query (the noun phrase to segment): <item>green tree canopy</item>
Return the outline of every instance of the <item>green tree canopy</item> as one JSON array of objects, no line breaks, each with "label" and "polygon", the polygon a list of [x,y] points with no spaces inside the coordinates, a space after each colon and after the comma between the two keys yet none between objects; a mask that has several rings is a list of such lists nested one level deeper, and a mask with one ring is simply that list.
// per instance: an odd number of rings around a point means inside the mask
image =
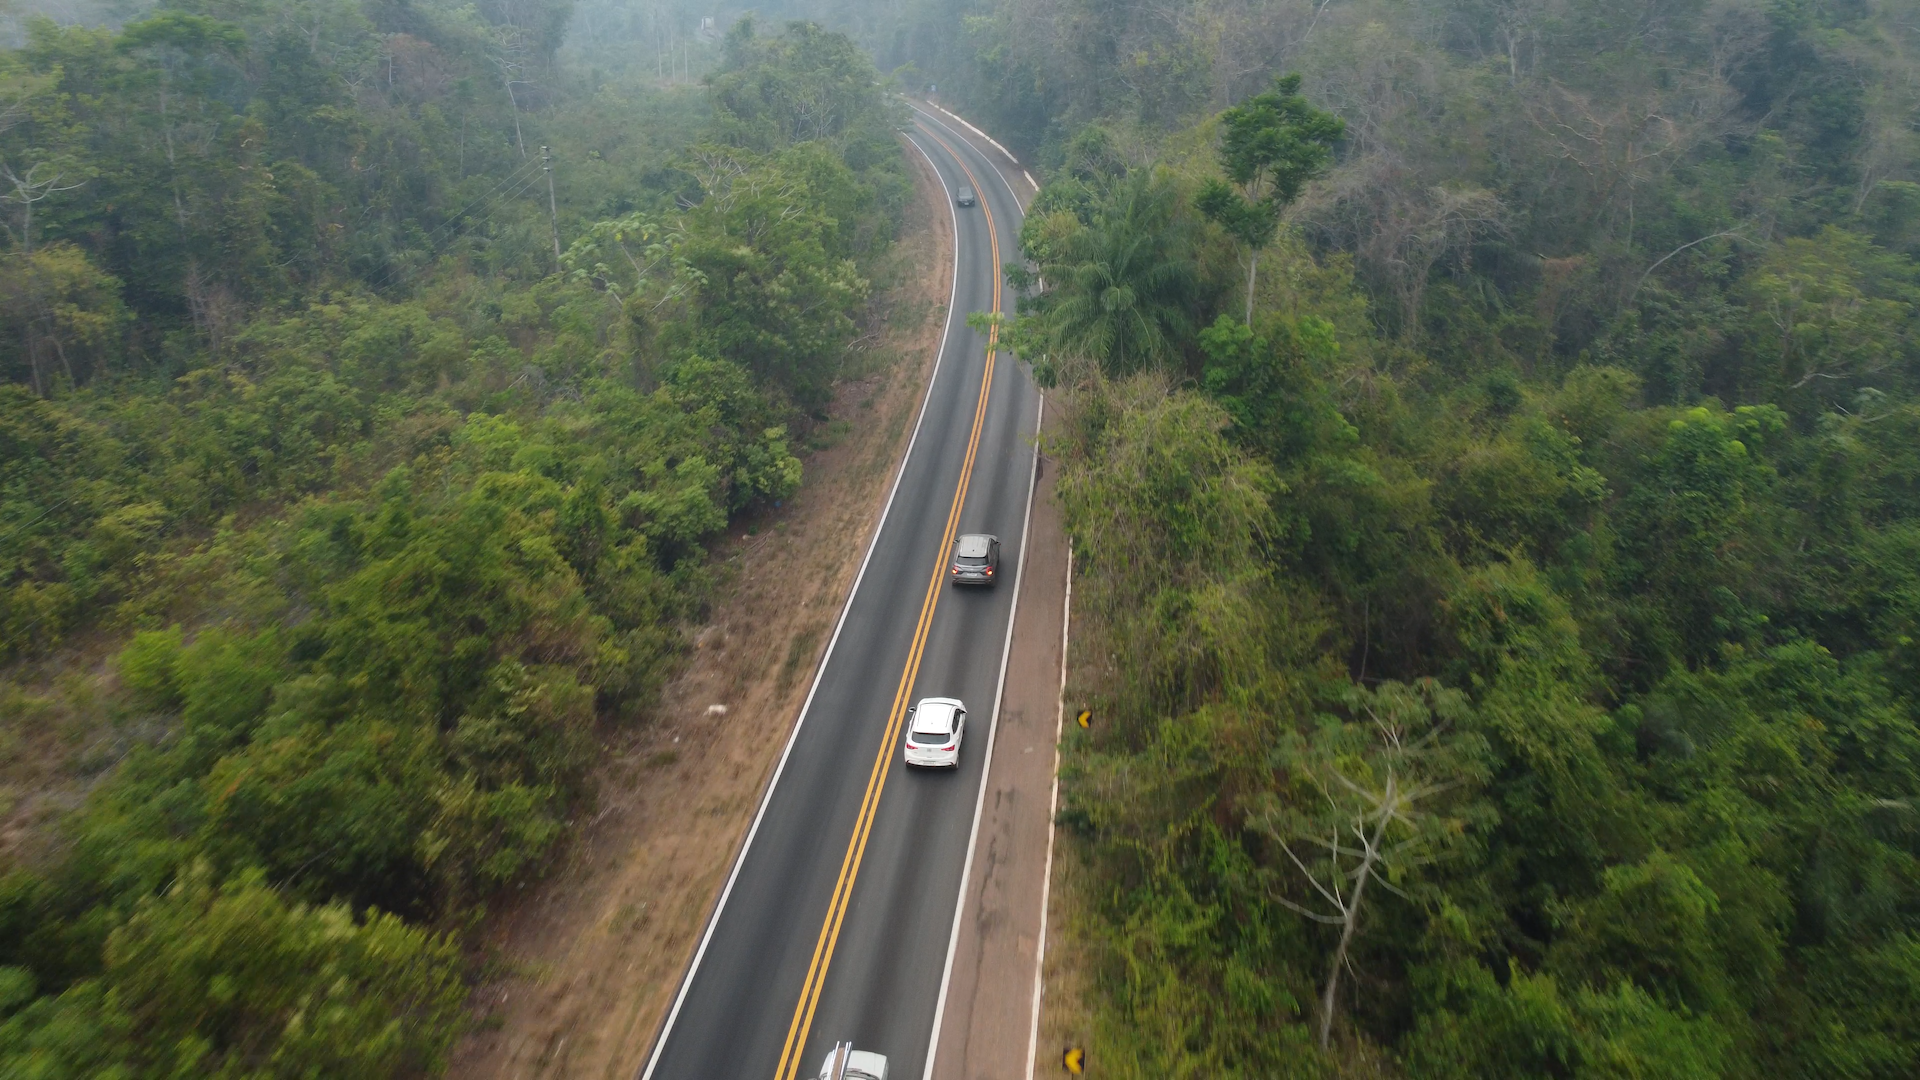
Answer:
[{"label": "green tree canopy", "polygon": [[1313,107],[1300,92],[1302,76],[1296,72],[1277,79],[1272,88],[1220,113],[1221,130],[1220,164],[1226,179],[1208,179],[1196,195],[1196,206],[1247,250],[1246,322],[1251,325],[1258,253],[1271,243],[1284,209],[1297,198],[1305,184],[1331,162],[1333,145],[1345,134],[1345,120]]}]

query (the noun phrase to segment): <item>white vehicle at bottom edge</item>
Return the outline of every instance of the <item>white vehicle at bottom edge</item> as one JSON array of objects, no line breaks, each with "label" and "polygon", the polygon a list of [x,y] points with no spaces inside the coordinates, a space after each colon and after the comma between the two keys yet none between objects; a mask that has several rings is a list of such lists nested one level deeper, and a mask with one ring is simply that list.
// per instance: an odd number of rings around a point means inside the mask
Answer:
[{"label": "white vehicle at bottom edge", "polygon": [[885,1056],[872,1052],[854,1050],[851,1041],[837,1044],[824,1061],[819,1076],[819,1080],[888,1080],[888,1062]]}]

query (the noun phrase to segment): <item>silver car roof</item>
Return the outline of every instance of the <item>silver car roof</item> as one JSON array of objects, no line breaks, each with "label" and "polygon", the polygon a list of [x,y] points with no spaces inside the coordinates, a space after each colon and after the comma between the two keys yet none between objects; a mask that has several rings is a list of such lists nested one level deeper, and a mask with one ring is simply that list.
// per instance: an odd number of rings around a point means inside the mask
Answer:
[{"label": "silver car roof", "polygon": [[961,536],[957,539],[955,553],[957,557],[976,558],[984,557],[988,554],[991,537],[984,534],[967,534]]}]

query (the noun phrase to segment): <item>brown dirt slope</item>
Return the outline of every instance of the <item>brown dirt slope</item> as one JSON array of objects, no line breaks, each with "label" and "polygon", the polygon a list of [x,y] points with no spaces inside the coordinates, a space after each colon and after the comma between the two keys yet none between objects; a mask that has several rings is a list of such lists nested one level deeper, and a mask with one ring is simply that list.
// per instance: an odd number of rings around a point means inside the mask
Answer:
[{"label": "brown dirt slope", "polygon": [[936,354],[951,284],[951,222],[940,187],[923,161],[911,156],[919,192],[892,267],[883,268],[885,340],[873,355],[895,359],[841,387],[824,430],[841,441],[808,457],[802,491],[780,509],[715,551],[727,578],[685,670],[667,689],[656,715],[606,746],[597,815],[584,827],[564,867],[485,932],[500,974],[474,992],[475,1029],[457,1050],[449,1075],[485,1078],[583,1077],[628,1079],[643,1063],[785,740],[767,738],[764,717],[795,720],[872,533]]}]

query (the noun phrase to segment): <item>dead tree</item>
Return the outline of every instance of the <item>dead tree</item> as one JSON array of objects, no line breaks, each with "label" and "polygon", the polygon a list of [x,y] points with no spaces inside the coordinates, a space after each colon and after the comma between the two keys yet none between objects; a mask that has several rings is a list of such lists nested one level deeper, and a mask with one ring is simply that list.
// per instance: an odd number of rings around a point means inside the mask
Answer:
[{"label": "dead tree", "polygon": [[1452,734],[1453,721],[1466,710],[1464,696],[1427,679],[1410,686],[1388,681],[1375,690],[1353,689],[1353,708],[1367,719],[1320,733],[1297,774],[1322,805],[1293,808],[1276,806],[1256,817],[1255,823],[1273,838],[1312,891],[1306,903],[1276,895],[1278,903],[1313,921],[1340,928],[1321,995],[1317,1034],[1321,1047],[1329,1045],[1341,978],[1375,886],[1402,897],[1407,895],[1394,881],[1437,857],[1462,830],[1461,822],[1423,809],[1425,804],[1482,776],[1476,753],[1479,739]]},{"label": "dead tree", "polygon": [[24,324],[24,342],[34,391],[38,396],[46,393],[41,357],[43,343],[51,342],[71,385],[75,380],[74,370],[57,335],[42,335],[39,324],[49,320],[33,257],[32,236],[34,205],[56,194],[76,189],[84,185],[85,181],[62,183],[65,174],[57,170],[43,177],[42,170],[48,168],[48,162],[35,163],[24,175],[16,173],[7,163],[0,162],[0,171],[11,191],[0,194],[0,201],[16,204],[23,209],[19,240],[31,314]]}]

